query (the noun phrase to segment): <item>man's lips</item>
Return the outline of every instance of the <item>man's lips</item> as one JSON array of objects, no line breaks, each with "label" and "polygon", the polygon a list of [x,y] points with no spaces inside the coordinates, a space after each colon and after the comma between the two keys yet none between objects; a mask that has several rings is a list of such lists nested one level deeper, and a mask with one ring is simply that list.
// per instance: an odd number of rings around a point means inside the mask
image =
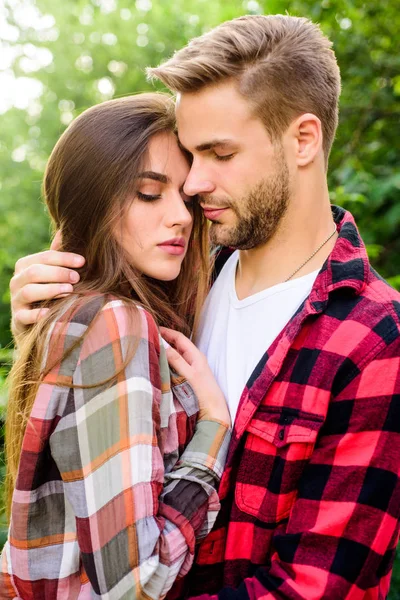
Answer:
[{"label": "man's lips", "polygon": [[220,207],[212,207],[204,206],[206,207],[202,207],[205,217],[210,220],[217,220],[220,215],[225,211],[226,211],[228,207],[218,208]]},{"label": "man's lips", "polygon": [[186,242],[185,238],[181,237],[176,237],[178,238],[173,238],[165,241],[157,245],[161,248],[161,249],[172,255],[181,255],[185,252],[186,246]]}]

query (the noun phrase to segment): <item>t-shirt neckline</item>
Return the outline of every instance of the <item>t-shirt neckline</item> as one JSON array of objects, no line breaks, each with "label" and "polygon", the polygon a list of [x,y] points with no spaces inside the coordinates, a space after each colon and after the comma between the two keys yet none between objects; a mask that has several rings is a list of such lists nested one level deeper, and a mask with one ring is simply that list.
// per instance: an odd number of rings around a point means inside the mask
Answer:
[{"label": "t-shirt neckline", "polygon": [[320,270],[319,269],[300,277],[284,282],[279,283],[249,296],[241,300],[238,299],[236,291],[235,280],[236,270],[239,258],[239,253],[237,250],[237,254],[232,262],[230,266],[229,279],[229,292],[231,304],[236,308],[243,308],[277,294],[284,292],[289,289],[293,289],[304,285],[315,280]]}]

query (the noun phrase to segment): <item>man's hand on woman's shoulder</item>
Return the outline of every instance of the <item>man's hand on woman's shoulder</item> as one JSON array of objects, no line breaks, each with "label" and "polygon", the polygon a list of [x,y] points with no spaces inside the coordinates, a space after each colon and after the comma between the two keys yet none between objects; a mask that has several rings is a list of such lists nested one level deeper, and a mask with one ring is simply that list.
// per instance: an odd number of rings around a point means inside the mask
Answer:
[{"label": "man's hand on woman's shoulder", "polygon": [[73,284],[79,282],[79,273],[74,270],[83,266],[85,260],[82,256],[72,253],[57,251],[59,240],[56,236],[50,250],[26,256],[18,260],[15,266],[15,271],[10,283],[12,319],[11,324],[12,332],[16,339],[28,326],[37,322],[46,309],[38,308],[36,303],[48,300],[73,291]]}]

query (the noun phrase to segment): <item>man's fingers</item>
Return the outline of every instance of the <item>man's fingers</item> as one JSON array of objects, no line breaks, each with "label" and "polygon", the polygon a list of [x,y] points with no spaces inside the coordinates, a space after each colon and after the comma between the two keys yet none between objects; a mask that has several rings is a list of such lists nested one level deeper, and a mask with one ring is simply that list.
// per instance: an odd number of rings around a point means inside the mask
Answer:
[{"label": "man's fingers", "polygon": [[47,313],[49,309],[43,308],[36,309],[22,309],[18,311],[14,314],[14,318],[15,328],[18,333],[21,329],[20,325],[26,326],[31,325],[35,323]]},{"label": "man's fingers", "polygon": [[85,258],[77,254],[65,252],[61,252],[54,250],[48,250],[46,251],[23,257],[16,262],[15,269],[15,273],[17,274],[26,269],[32,265],[40,264],[45,265],[78,268],[82,266],[85,262]]},{"label": "man's fingers", "polygon": [[70,284],[27,284],[17,293],[13,299],[13,306],[14,310],[19,312],[23,309],[27,309],[27,306],[35,302],[52,299],[60,295],[71,293],[74,287]]},{"label": "man's fingers", "polygon": [[63,267],[51,266],[40,264],[32,264],[19,273],[14,275],[10,282],[10,289],[12,293],[17,293],[23,287],[28,284],[39,283],[77,283],[79,280],[79,274],[75,271]]},{"label": "man's fingers", "polygon": [[58,229],[54,237],[50,246],[50,250],[54,250],[59,251],[62,245],[62,237],[60,229],[59,231]]}]

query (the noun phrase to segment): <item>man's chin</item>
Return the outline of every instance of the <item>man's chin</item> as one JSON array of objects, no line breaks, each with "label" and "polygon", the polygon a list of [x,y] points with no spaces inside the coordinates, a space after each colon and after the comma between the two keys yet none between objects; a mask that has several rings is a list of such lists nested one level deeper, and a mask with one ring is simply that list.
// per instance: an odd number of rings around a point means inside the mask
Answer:
[{"label": "man's chin", "polygon": [[237,231],[233,229],[216,222],[213,222],[210,228],[210,241],[215,246],[222,246],[240,250],[251,250],[259,244],[254,239],[250,239],[243,237],[239,237]]},{"label": "man's chin", "polygon": [[229,234],[216,232],[213,235],[210,230],[210,240],[213,246],[222,246],[237,249],[237,242],[234,237],[230,236]]},{"label": "man's chin", "polygon": [[231,237],[230,232],[224,225],[217,221],[213,221],[210,226],[210,239],[213,245],[229,246]]}]

